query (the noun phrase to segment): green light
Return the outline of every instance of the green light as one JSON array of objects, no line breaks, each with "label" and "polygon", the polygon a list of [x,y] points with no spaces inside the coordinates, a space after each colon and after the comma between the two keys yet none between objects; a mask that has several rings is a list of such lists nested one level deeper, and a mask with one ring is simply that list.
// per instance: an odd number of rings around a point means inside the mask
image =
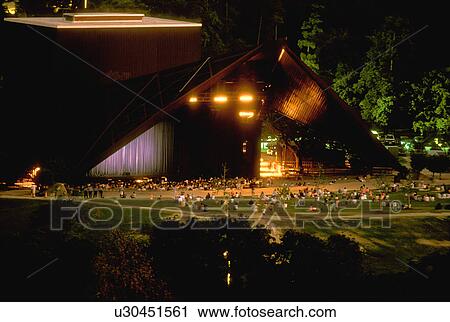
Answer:
[{"label": "green light", "polygon": [[261,142],[261,152],[267,152],[268,148],[268,142]]}]

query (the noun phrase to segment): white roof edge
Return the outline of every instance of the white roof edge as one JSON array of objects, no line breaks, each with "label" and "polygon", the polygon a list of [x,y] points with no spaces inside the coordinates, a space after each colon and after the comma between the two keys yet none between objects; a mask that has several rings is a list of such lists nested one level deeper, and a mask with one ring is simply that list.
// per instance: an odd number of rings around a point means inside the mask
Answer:
[{"label": "white roof edge", "polygon": [[127,21],[123,20],[118,22],[108,21],[82,22],[83,21],[73,22],[67,22],[63,20],[59,21],[45,21],[45,18],[36,18],[6,18],[3,20],[10,22],[31,25],[60,29],[97,29],[120,28],[162,28],[195,27],[202,27],[202,23],[196,23],[171,20],[157,18],[159,21],[168,21],[164,23],[152,23],[144,21]]},{"label": "white roof edge", "polygon": [[91,13],[87,12],[85,13],[64,13],[63,16],[70,16],[81,17],[86,16],[90,17],[103,16],[109,16],[107,15],[116,16],[137,16],[144,17],[145,15],[141,13],[117,13],[113,12],[109,13],[108,12],[102,13]]}]

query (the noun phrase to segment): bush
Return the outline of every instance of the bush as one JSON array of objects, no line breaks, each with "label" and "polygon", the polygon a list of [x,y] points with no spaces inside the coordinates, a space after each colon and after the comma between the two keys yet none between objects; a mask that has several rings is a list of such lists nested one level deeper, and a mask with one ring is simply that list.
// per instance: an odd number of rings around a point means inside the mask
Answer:
[{"label": "bush", "polygon": [[[285,259],[282,272],[285,280],[282,283],[284,288],[291,287],[291,292],[297,292],[300,287],[307,296],[316,296],[323,299],[327,296],[334,296],[342,293],[342,287],[345,286],[347,294],[351,293],[350,289],[357,286],[357,282],[363,277],[362,260],[362,255],[360,251],[359,246],[356,242],[342,235],[332,235],[327,240],[323,240],[315,236],[294,231],[287,231],[284,235],[282,239],[281,251]],[[326,287],[326,294],[322,293]]]},{"label": "bush", "polygon": [[115,230],[111,232],[101,241],[99,253],[94,260],[94,269],[98,278],[98,298],[105,300],[167,300],[171,297],[166,285],[160,280],[156,278],[151,261],[146,257],[144,246],[146,242],[139,239],[142,235]]},{"label": "bush", "polygon": [[429,170],[433,173],[433,178],[435,173],[439,173],[446,172],[449,170],[450,166],[450,159],[448,156],[442,155],[440,156],[435,156],[429,157],[427,158],[426,167]]},{"label": "bush", "polygon": [[[177,295],[177,299],[222,299],[226,297],[232,298],[264,295],[262,288],[267,287],[270,280],[269,272],[272,264],[265,258],[270,255],[271,249],[269,232],[265,229],[251,229],[247,222],[232,221],[228,224],[233,228],[220,228],[221,221],[204,221],[201,225],[202,229],[188,228],[176,230],[168,230],[154,229],[148,233],[151,239],[149,252],[154,260],[158,272],[163,275],[170,287]],[[227,285],[227,273],[231,273],[231,284]]]},{"label": "bush", "polygon": [[191,229],[191,227],[180,229],[176,229],[175,222],[170,223],[170,229],[153,229],[149,232],[150,238],[149,255],[153,260],[156,270],[164,279],[177,296],[177,299],[213,298],[218,295],[224,293],[225,285],[225,261],[222,255],[225,249],[221,244],[222,237],[222,232],[217,229]]},{"label": "bush", "polygon": [[327,249],[330,262],[331,265],[334,269],[333,275],[337,278],[348,280],[356,280],[362,277],[363,270],[362,269],[362,261],[363,257],[358,243],[351,239],[342,235],[331,235],[327,241]]},{"label": "bush", "polygon": [[423,154],[412,154],[411,157],[411,166],[412,170],[416,173],[420,173],[426,167],[427,163],[427,157]]}]

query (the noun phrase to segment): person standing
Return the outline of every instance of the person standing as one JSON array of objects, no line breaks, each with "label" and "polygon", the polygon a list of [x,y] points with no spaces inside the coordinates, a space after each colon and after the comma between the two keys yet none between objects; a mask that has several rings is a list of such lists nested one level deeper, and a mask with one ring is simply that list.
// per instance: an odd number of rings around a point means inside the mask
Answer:
[{"label": "person standing", "polygon": [[36,195],[37,186],[34,182],[31,186],[31,195],[33,198],[37,196]]}]

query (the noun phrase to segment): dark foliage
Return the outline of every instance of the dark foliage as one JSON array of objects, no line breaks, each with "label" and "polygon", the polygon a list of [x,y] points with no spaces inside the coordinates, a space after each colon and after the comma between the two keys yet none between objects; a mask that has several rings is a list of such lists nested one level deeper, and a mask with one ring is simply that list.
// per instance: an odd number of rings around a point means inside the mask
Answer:
[{"label": "dark foliage", "polygon": [[427,159],[425,155],[423,154],[412,154],[411,157],[411,166],[413,170],[415,173],[419,173],[421,171],[426,167],[427,163]]},{"label": "dark foliage", "polygon": [[[222,227],[223,222],[203,222],[202,229],[180,228],[179,223],[166,223],[164,229],[146,227],[141,233],[122,231],[104,233],[97,231],[87,231],[74,221],[61,232],[49,232],[49,207],[40,207],[32,217],[23,232],[1,232],[1,252],[6,260],[1,267],[2,284],[1,299],[19,300],[210,300],[399,300],[448,299],[448,270],[450,266],[450,253],[437,253],[426,257],[419,261],[408,263],[412,268],[404,273],[388,274],[373,276],[363,272],[362,266],[363,256],[356,241],[340,235],[333,235],[325,240],[308,234],[291,231],[285,232],[280,243],[275,243],[266,229],[250,228],[246,222],[231,222],[233,229]],[[51,265],[35,274],[29,275],[52,261]]]},{"label": "dark foliage", "polygon": [[438,156],[432,156],[427,158],[427,161],[426,168],[432,172],[434,177],[435,172],[440,174],[440,176],[443,172],[447,172],[450,168],[450,157],[446,155],[440,155]]},{"label": "dark foliage", "polygon": [[119,230],[113,230],[101,241],[98,255],[94,258],[94,270],[98,278],[98,286],[97,297],[102,300],[169,300],[171,296],[164,282],[157,278],[155,274],[152,262],[146,256],[144,250],[144,244],[139,241],[136,234],[124,232]]}]

